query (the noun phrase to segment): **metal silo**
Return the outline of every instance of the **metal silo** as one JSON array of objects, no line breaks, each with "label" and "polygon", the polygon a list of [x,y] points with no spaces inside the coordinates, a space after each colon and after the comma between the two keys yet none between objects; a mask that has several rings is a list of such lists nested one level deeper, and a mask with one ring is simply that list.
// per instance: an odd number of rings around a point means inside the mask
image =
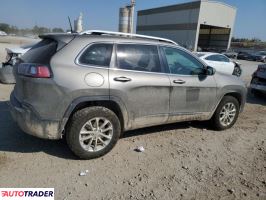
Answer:
[{"label": "metal silo", "polygon": [[80,15],[75,21],[74,19],[74,28],[75,32],[82,32],[83,28],[83,21],[82,17],[83,19],[83,15],[81,12]]},{"label": "metal silo", "polygon": [[119,17],[119,32],[130,33],[131,31],[130,27],[131,21],[131,7],[129,6],[124,7],[120,8]]}]

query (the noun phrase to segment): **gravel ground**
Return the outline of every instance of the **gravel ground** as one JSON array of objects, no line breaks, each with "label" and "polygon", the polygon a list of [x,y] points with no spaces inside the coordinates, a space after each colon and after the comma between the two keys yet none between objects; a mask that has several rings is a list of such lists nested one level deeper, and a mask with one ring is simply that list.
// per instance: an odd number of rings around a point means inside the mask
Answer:
[{"label": "gravel ground", "polygon": [[[213,131],[208,128],[208,123],[197,122],[179,123],[154,127],[127,132],[124,138],[121,138],[114,149],[102,158],[86,161],[77,160],[67,147],[65,141],[48,141],[32,137],[22,132],[12,120],[8,110],[7,104],[13,85],[6,85],[0,84],[0,187],[55,187],[56,199],[165,199],[252,199],[266,200],[266,136],[265,132],[266,126],[266,99],[262,97],[258,99],[249,94],[245,109],[234,127],[228,130],[220,132]],[[244,73],[242,78],[248,83],[250,79],[250,74],[255,70],[257,63],[242,61]],[[133,151],[139,145],[144,146],[145,151],[141,153]],[[87,176],[79,176],[79,172],[88,170]]]}]

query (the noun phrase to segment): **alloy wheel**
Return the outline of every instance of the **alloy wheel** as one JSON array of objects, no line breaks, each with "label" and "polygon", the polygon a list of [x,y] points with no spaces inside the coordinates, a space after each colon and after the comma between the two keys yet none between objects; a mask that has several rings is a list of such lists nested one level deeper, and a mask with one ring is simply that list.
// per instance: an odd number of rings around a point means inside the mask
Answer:
[{"label": "alloy wheel", "polygon": [[230,124],[234,121],[236,114],[236,110],[237,112],[236,106],[232,103],[226,103],[222,108],[220,113],[219,115],[219,119],[221,124],[226,127],[227,126],[232,125]]},{"label": "alloy wheel", "polygon": [[105,148],[110,142],[113,136],[113,126],[111,122],[107,119],[103,117],[97,117],[91,119],[84,124],[80,131],[79,138],[80,145],[81,145],[84,150],[91,152],[96,152],[101,150]]}]

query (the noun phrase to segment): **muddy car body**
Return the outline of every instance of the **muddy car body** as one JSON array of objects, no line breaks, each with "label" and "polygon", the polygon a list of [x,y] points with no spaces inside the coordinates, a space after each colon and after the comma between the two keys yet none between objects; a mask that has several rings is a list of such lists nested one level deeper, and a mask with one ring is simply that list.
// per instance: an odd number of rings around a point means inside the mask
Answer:
[{"label": "muddy car body", "polygon": [[207,66],[201,60],[185,49],[168,40],[157,38],[135,35],[124,35],[120,33],[92,32],[80,34],[51,34],[40,36],[43,40],[35,46],[21,58],[21,62],[14,69],[17,83],[11,95],[10,105],[12,116],[26,133],[42,138],[51,139],[60,139],[65,134],[69,146],[73,152],[81,158],[94,158],[103,155],[112,149],[122,132],[149,126],[192,120],[212,120],[218,130],[222,130],[231,127],[235,122],[239,113],[243,110],[246,97],[246,88],[244,84],[239,78],[219,73]]}]

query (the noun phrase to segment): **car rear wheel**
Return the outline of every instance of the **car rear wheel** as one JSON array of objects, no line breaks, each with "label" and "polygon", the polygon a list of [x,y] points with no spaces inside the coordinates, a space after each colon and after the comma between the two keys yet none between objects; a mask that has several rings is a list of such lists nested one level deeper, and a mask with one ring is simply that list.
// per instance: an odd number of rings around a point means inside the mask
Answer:
[{"label": "car rear wheel", "polygon": [[118,118],[114,112],[104,107],[96,106],[98,107],[91,107],[85,108],[76,112],[73,116],[67,128],[66,133],[66,137],[67,143],[70,148],[74,154],[83,159],[91,159],[99,157],[109,152],[115,145],[119,138],[121,133],[121,129],[120,122]]},{"label": "car rear wheel", "polygon": [[238,117],[239,113],[239,103],[237,99],[231,96],[225,96],[220,103],[215,112],[212,118],[213,124],[215,129],[218,130],[224,130],[229,128],[232,127],[235,123]]}]

